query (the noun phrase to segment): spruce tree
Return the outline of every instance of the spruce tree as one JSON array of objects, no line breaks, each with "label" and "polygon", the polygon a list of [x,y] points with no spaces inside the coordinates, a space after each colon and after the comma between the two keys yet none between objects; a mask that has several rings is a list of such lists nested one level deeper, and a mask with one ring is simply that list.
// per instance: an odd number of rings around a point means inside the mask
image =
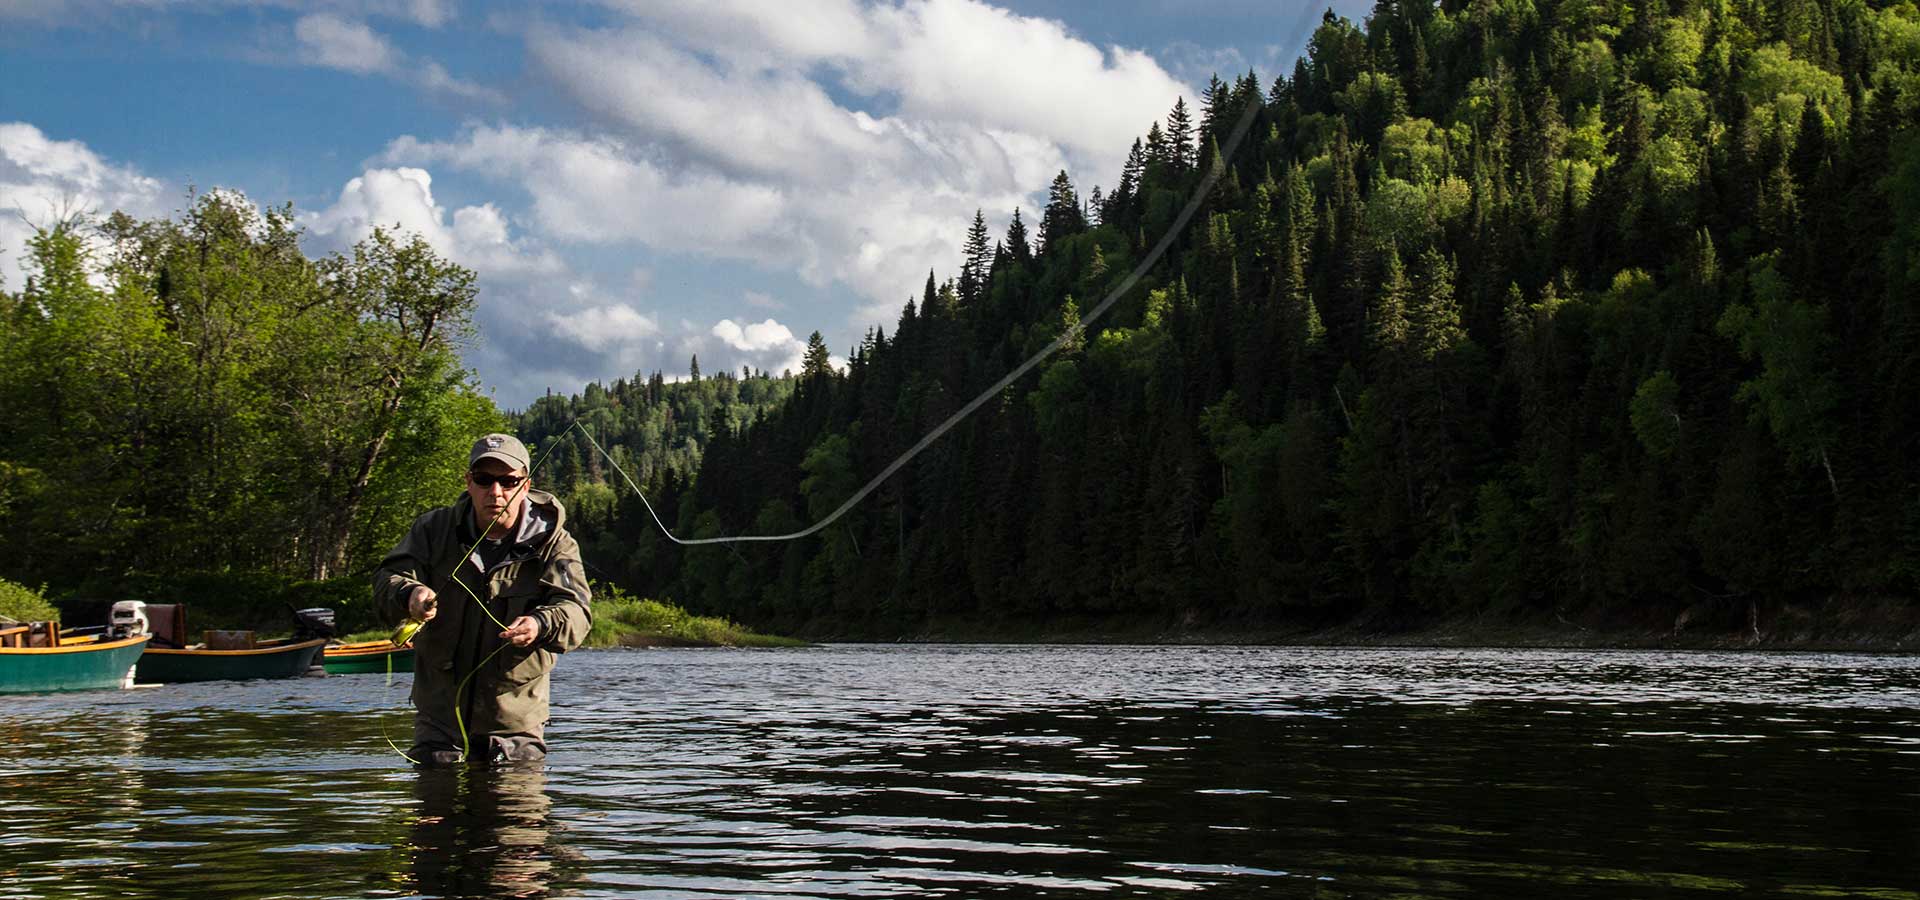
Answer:
[{"label": "spruce tree", "polygon": [[959,279],[959,292],[963,304],[969,308],[976,307],[985,290],[991,266],[990,236],[981,210],[977,210],[964,242],[964,256]]},{"label": "spruce tree", "polygon": [[1183,97],[1179,97],[1168,115],[1165,138],[1168,148],[1168,163],[1178,173],[1184,173],[1193,168],[1195,156],[1193,141],[1193,124]]},{"label": "spruce tree", "polygon": [[1076,193],[1065,171],[1061,169],[1050,186],[1048,202],[1044,210],[1040,226],[1040,252],[1044,254],[1054,249],[1059,242],[1086,229],[1086,222]]}]

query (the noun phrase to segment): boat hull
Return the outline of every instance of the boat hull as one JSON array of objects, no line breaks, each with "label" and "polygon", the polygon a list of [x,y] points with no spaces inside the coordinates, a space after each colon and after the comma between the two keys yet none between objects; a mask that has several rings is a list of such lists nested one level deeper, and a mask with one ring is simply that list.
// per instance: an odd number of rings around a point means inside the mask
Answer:
[{"label": "boat hull", "polygon": [[0,693],[24,693],[125,688],[132,683],[134,669],[150,636],[143,635],[135,638],[44,648],[0,648]]},{"label": "boat hull", "polygon": [[385,641],[351,644],[327,648],[322,658],[322,664],[327,674],[409,673],[413,672],[414,648],[410,645],[395,645]]},{"label": "boat hull", "polygon": [[298,677],[306,674],[326,643],[323,638],[246,650],[215,650],[150,648],[140,657],[134,680],[141,683],[174,683],[221,680],[237,680]]}]

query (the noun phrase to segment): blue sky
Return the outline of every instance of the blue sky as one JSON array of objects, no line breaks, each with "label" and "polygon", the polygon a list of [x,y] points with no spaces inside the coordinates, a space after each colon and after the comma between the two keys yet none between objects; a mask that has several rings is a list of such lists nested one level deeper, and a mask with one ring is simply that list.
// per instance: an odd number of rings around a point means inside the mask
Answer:
[{"label": "blue sky", "polygon": [[[216,0],[0,0],[0,286],[20,288],[21,242],[62,208],[166,216],[183,207],[189,186],[239,191],[259,205],[294,204],[313,256],[346,248],[378,224],[412,229],[482,277],[477,337],[466,358],[499,404],[518,409],[545,391],[575,393],[586,383],[660,370],[675,377],[697,353],[703,370],[795,367],[807,334],[818,329],[840,355],[871,325],[891,326],[930,268],[950,276],[975,208],[998,234],[1016,206],[1033,216],[1054,173],[1065,168],[1082,192],[1114,182],[1128,146],[1183,93],[1192,104],[1209,74],[1288,72],[1324,4],[1126,0],[1097,4],[1030,0],[999,6],[968,0],[792,0],[616,0],[548,6],[444,0],[320,0],[305,3]],[[1358,19],[1368,6],[1344,0],[1335,9]]]}]

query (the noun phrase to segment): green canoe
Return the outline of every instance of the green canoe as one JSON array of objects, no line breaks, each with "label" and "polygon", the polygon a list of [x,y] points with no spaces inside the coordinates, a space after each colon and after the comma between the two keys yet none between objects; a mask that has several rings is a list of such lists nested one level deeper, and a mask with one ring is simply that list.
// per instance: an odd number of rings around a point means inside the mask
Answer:
[{"label": "green canoe", "polygon": [[327,674],[409,673],[413,671],[414,649],[411,644],[398,645],[383,640],[370,642],[343,644],[327,647],[322,657],[322,664]]},{"label": "green canoe", "polygon": [[132,672],[150,636],[142,636],[117,640],[96,640],[76,641],[53,647],[0,647],[0,693],[15,693],[125,688],[132,684]]},{"label": "green canoe", "polygon": [[250,649],[214,650],[199,648],[178,649],[148,647],[139,660],[134,679],[140,683],[163,683],[296,677],[305,675],[326,643],[325,639],[316,638],[303,641],[262,641]]}]

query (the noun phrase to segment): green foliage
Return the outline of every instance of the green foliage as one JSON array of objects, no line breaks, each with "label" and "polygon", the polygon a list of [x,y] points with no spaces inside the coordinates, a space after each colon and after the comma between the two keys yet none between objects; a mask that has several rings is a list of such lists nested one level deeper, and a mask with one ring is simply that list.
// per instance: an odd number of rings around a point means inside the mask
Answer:
[{"label": "green foliage", "polygon": [[1680,18],[1666,18],[1660,23],[1654,45],[1648,49],[1644,66],[1645,81],[1657,88],[1688,85],[1695,83],[1698,77],[1696,66],[1704,50],[1704,36],[1695,22]]},{"label": "green foliage", "polygon": [[26,622],[55,620],[60,618],[59,611],[44,597],[44,587],[35,589],[4,579],[0,579],[0,623],[11,622]]},{"label": "green foliage", "polygon": [[1447,133],[1439,129],[1431,120],[1414,117],[1385,127],[1380,144],[1380,158],[1389,175],[1418,184],[1424,183],[1443,175],[1447,171],[1449,154]]},{"label": "green foliage", "polygon": [[1573,46],[1566,70],[1566,101],[1575,104],[1596,105],[1603,101],[1615,83],[1615,60],[1610,44],[1602,40],[1587,40]]},{"label": "green foliage", "polygon": [[1635,393],[1630,408],[1630,419],[1634,432],[1647,452],[1655,456],[1664,458],[1672,455],[1679,443],[1682,422],[1676,410],[1679,387],[1670,372],[1663,370],[1643,381]]},{"label": "green foliage", "polygon": [[1847,99],[1843,78],[1802,59],[1797,59],[1784,44],[1771,44],[1756,49],[1748,58],[1740,88],[1756,104],[1777,102],[1784,108],[1790,108],[1804,100],[1811,100],[1829,108],[1842,108]]},{"label": "green foliage", "polygon": [[1833,372],[1831,341],[1825,311],[1794,296],[1794,292],[1769,261],[1752,275],[1754,303],[1730,305],[1716,327],[1722,335],[1735,341],[1743,358],[1760,363],[1760,372],[1740,384],[1736,397],[1751,406],[1753,421],[1766,425],[1780,445],[1795,461],[1826,466],[1831,477],[1828,452],[1838,438],[1834,413],[1840,401],[1840,386]]},{"label": "green foliage", "polygon": [[0,321],[0,345],[17,364],[0,371],[0,414],[17,425],[0,438],[1,565],[68,590],[85,578],[104,584],[132,572],[171,574],[250,570],[319,580],[368,566],[414,514],[458,490],[454,475],[472,435],[500,422],[458,363],[474,292],[473,273],[438,257],[422,240],[378,232],[341,255],[311,261],[301,251],[291,209],[258,210],[237,194],[200,195],[178,220],[139,221],[118,213],[96,226],[73,220],[39,232],[31,241],[33,274]]},{"label": "green foliage", "polygon": [[601,648],[628,645],[763,647],[805,646],[803,641],[752,632],[724,619],[691,615],[676,605],[650,599],[635,598],[617,587],[600,584],[594,586],[593,625],[583,646]]},{"label": "green foliage", "polygon": [[1427,192],[1414,184],[1395,178],[1385,178],[1376,183],[1366,206],[1366,233],[1381,246],[1416,248],[1426,246],[1435,236],[1438,226],[1432,211],[1433,204]]}]

